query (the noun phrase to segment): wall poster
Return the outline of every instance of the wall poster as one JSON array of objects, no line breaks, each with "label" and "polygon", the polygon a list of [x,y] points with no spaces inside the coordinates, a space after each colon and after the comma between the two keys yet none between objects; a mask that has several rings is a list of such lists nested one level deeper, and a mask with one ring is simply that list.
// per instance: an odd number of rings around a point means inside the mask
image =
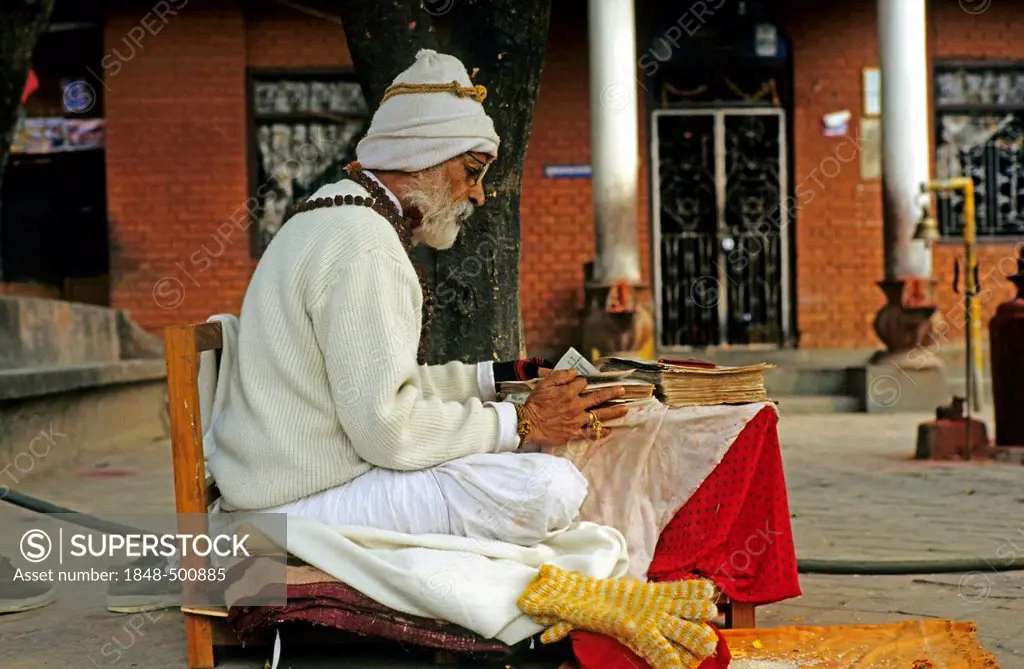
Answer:
[{"label": "wall poster", "polygon": [[264,71],[250,72],[251,165],[250,192],[257,202],[251,225],[251,248],[253,257],[259,258],[282,225],[287,207],[310,195],[323,185],[340,178],[341,167],[355,159],[355,146],[369,125],[369,112],[360,86],[352,71]]}]

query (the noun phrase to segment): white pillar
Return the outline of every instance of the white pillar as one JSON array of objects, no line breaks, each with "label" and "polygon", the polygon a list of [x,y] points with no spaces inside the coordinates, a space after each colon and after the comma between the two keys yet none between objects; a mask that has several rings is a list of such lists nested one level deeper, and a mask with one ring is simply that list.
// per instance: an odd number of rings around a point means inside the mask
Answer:
[{"label": "white pillar", "polygon": [[882,81],[882,110],[883,194],[885,277],[889,279],[931,276],[931,252],[922,242],[912,240],[920,209],[919,186],[930,178],[929,110],[928,87],[929,73],[926,48],[926,0],[878,0],[879,56]]},{"label": "white pillar", "polygon": [[635,12],[633,0],[589,0],[589,46],[592,173],[596,249],[595,278],[598,282],[625,281],[636,284],[641,278],[637,223],[639,165],[636,73]]}]

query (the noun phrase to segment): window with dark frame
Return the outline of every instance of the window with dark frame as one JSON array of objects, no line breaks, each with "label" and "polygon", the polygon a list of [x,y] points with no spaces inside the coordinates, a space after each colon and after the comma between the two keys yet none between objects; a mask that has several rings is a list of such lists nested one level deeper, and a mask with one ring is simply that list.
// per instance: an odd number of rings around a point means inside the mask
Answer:
[{"label": "window with dark frame", "polygon": [[353,71],[295,70],[256,70],[249,73],[250,162],[250,192],[257,205],[252,209],[251,248],[254,259],[260,257],[283,223],[286,210],[292,204],[306,198],[323,185],[340,177],[340,168],[355,158],[355,146],[368,127],[370,115],[360,86]]},{"label": "window with dark frame", "polygon": [[[970,175],[975,184],[977,234],[981,238],[1016,237],[1024,234],[1024,62],[1002,63],[980,62],[940,62],[935,65],[934,96],[936,151],[936,174],[940,179]],[[963,237],[963,196],[957,192],[938,198],[938,223],[943,237]]]}]

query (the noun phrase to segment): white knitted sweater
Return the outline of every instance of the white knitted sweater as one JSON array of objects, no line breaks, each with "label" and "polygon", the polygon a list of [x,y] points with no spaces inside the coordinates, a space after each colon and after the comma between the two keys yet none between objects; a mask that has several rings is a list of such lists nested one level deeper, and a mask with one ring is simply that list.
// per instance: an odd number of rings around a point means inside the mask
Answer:
[{"label": "white knitted sweater", "polygon": [[[376,466],[400,470],[422,469],[470,454],[516,450],[515,409],[508,403],[493,403],[493,380],[486,382],[490,363],[419,366],[416,359],[420,335],[422,295],[416,273],[389,221],[367,207],[345,206],[317,209],[296,215],[277,234],[259,262],[243,301],[234,368],[230,377],[226,405],[210,429],[216,446],[208,463],[221,491],[226,509],[268,509],[344,483]],[[313,197],[332,197],[337,194],[369,195],[359,185],[347,180],[321,188]]]}]

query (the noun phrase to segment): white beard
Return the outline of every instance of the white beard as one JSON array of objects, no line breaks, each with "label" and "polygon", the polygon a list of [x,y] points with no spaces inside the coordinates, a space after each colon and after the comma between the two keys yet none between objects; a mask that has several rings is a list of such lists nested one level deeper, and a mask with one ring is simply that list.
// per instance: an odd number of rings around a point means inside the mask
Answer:
[{"label": "white beard", "polygon": [[457,202],[452,199],[450,189],[440,172],[431,171],[419,179],[404,193],[405,205],[417,209],[421,217],[421,225],[413,231],[413,241],[417,244],[423,243],[436,250],[447,250],[453,246],[462,227],[475,210],[474,206],[467,200]]},{"label": "white beard", "polygon": [[473,205],[465,201],[457,204],[454,210],[446,211],[442,217],[439,212],[428,219],[425,214],[421,225],[413,233],[413,242],[418,243],[423,243],[437,250],[447,250],[453,246],[466,220],[474,211]]}]

